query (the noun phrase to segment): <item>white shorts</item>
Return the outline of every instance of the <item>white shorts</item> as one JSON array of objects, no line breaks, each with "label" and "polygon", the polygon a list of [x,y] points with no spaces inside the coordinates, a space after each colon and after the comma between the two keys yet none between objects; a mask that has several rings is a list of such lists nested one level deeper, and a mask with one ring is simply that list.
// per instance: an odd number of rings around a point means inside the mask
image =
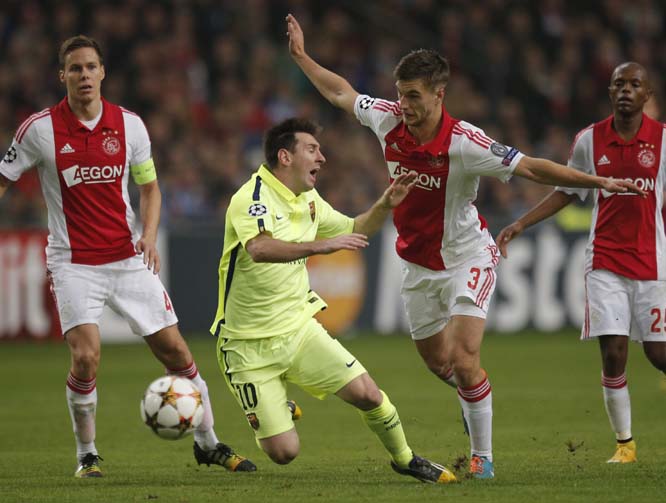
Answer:
[{"label": "white shorts", "polygon": [[150,335],[178,322],[172,303],[158,276],[151,271],[144,265],[142,256],[137,255],[124,260],[101,265],[86,265],[66,263],[60,264],[50,264],[48,273],[56,303],[63,335],[72,328],[82,324],[98,324],[105,304],[127,321],[135,334],[143,336]]},{"label": "white shorts", "polygon": [[624,277],[606,270],[593,270],[586,275],[586,313],[581,335],[582,340],[605,335],[615,335],[630,336],[632,340],[639,342],[646,341],[666,341],[666,281],[655,281],[635,280]]},{"label": "white shorts", "polygon": [[436,271],[402,260],[401,259],[403,278],[401,293],[405,306],[412,339],[417,340],[425,339],[441,331],[453,315],[466,315],[485,319],[496,284],[495,267],[498,259],[496,254],[491,253],[472,258],[458,266],[441,271]]}]

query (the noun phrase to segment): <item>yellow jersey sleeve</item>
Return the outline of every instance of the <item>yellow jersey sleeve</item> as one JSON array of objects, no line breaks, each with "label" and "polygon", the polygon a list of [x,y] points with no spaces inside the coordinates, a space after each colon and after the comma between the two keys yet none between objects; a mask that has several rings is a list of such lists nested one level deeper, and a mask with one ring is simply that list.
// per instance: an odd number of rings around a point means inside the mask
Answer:
[{"label": "yellow jersey sleeve", "polygon": [[252,193],[246,192],[237,194],[237,197],[232,198],[228,211],[229,221],[233,227],[240,243],[244,248],[248,241],[263,232],[273,233],[273,219],[270,213],[271,204],[269,198],[261,196],[261,191],[258,189]]},{"label": "yellow jersey sleeve", "polygon": [[319,195],[317,191],[313,189],[314,203],[318,214],[319,222],[317,230],[317,237],[328,238],[353,232],[354,220],[336,210]]}]

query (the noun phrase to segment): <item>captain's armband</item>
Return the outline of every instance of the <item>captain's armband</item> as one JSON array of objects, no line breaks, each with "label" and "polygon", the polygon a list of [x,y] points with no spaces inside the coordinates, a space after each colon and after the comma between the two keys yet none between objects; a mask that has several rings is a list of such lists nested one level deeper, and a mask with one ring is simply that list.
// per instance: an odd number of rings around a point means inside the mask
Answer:
[{"label": "captain's armband", "polygon": [[154,163],[152,158],[151,158],[138,165],[131,166],[130,169],[134,182],[138,185],[143,185],[150,182],[154,181],[157,177]]}]

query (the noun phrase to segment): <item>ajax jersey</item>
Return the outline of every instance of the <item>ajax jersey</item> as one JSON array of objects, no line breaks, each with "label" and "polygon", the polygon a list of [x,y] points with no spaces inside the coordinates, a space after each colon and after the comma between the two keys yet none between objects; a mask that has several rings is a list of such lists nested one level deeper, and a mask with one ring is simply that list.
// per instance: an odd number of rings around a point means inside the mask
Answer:
[{"label": "ajax jersey", "polygon": [[130,204],[127,187],[130,168],[151,159],[150,142],[146,128],[138,116],[118,106],[103,100],[103,111],[98,123],[92,131],[82,124],[72,112],[65,97],[58,105],[31,116],[18,128],[12,144],[0,165],[0,174],[15,182],[29,168],[37,167],[42,189],[48,210],[49,235],[47,249],[47,259],[49,263],[69,262],[77,264],[96,265],[118,261],[135,255],[133,243],[134,214]]},{"label": "ajax jersey", "polygon": [[648,193],[646,198],[631,193],[613,194],[597,189],[585,189],[557,188],[565,193],[578,195],[582,200],[592,190],[594,202],[590,235],[586,252],[586,271],[601,269],[610,271],[627,278],[639,280],[666,280],[666,239],[662,209],[664,202],[665,175],[664,162],[666,144],[664,136],[664,125],[643,115],[642,124],[636,136],[626,143],[614,130],[612,116],[579,132],[574,141],[567,165],[589,174],[629,180]]},{"label": "ajax jersey", "polygon": [[486,228],[485,220],[479,215],[475,206],[480,176],[493,176],[504,182],[508,181],[523,155],[517,149],[505,146],[486,136],[482,130],[466,122],[451,118],[443,107],[442,124],[437,136],[427,144],[419,145],[404,124],[398,103],[359,94],[355,103],[355,114],[362,124],[372,129],[381,143],[391,180],[403,172],[417,171],[417,185],[394,211],[394,223],[398,232],[396,251],[404,260],[432,270],[442,270],[462,264],[472,256],[492,252],[496,245]]}]

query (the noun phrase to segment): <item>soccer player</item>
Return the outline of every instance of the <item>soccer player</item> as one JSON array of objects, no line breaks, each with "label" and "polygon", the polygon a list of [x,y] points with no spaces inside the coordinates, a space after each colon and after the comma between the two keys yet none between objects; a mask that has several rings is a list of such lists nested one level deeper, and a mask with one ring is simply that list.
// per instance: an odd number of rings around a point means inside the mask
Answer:
[{"label": "soccer player", "polygon": [[495,287],[495,267],[500,259],[497,248],[474,204],[480,176],[493,176],[505,182],[514,174],[544,184],[602,188],[613,193],[637,188],[631,184],[585,174],[544,159],[531,158],[486,136],[482,130],[466,122],[450,117],[443,104],[449,76],[449,65],[445,58],[431,50],[415,50],[403,57],[394,70],[398,101],[389,101],[359,94],[345,79],[319,65],[305,51],[303,33],[295,17],[287,15],[287,25],[290,51],[294,60],[317,89],[329,102],[351,114],[375,133],[380,142],[391,179],[411,169],[418,173],[416,188],[394,212],[394,220],[398,233],[396,248],[402,264],[402,295],[406,309],[412,338],[419,353],[430,370],[449,385],[456,386],[470,436],[471,450],[470,471],[475,478],[492,478],[494,474],[491,440],[492,410],[491,384],[480,362],[480,350],[488,306]]},{"label": "soccer player", "polygon": [[312,317],[327,305],[309,286],[306,262],[308,256],[363,248],[368,245],[367,237],[380,229],[391,209],[399,205],[415,184],[415,173],[398,175],[381,197],[368,211],[352,219],[334,210],[314,189],[317,175],[325,160],[316,137],[318,126],[307,119],[289,119],[267,130],[264,147],[266,161],[232,197],[226,216],[223,252],[219,269],[219,304],[211,332],[217,335],[219,364],[262,449],[277,464],[287,464],[297,456],[300,447],[286,395],[287,382],[295,383],[319,399],[333,394],[356,407],[367,425],[377,436],[391,456],[391,465],[398,473],[412,476],[424,482],[445,483],[455,481],[454,474],[442,466],[415,455],[407,443],[398,413],[386,394],[380,390],[359,361],[336,340]]},{"label": "soccer player", "polygon": [[[156,245],[161,199],[147,131],[142,121],[136,114],[101,98],[101,83],[105,76],[102,53],[97,41],[81,34],[65,41],[60,48],[60,80],[66,87],[67,95],[60,103],[33,115],[21,124],[7,153],[0,163],[0,195],[29,168],[37,167],[48,211],[49,238],[46,250],[48,275],[56,302],[62,331],[71,353],[71,366],[66,384],[66,395],[73,426],[78,463],[75,477],[100,477],[99,456],[95,441],[95,420],[97,404],[96,374],[100,358],[100,337],[98,322],[106,304],[126,319],[134,332],[142,336],[167,373],[191,379],[201,391],[205,412],[203,422],[195,432],[194,452],[197,463],[218,464],[232,471],[255,471],[255,465],[218,440],[213,429],[213,417],[207,387],[177,326],[177,318],[170,299],[159,278],[160,260]],[[131,175],[139,188],[142,235],[134,231],[134,216],[128,196],[128,180]]]},{"label": "soccer player", "polygon": [[[636,444],[632,437],[630,399],[625,372],[628,354],[628,339],[642,343],[644,353],[656,369],[666,372],[666,238],[662,211],[666,178],[666,137],[663,124],[648,117],[642,110],[652,93],[646,70],[639,63],[625,62],[615,68],[610,79],[609,94],[613,112],[611,116],[580,131],[573,142],[568,165],[582,172],[632,180],[649,194],[643,198],[631,194],[613,195],[602,190],[593,192],[594,209],[586,256],[585,272],[586,288],[586,314],[581,336],[582,340],[598,339],[601,353],[602,367],[601,382],[605,407],[617,440],[616,450],[608,463],[627,463],[636,461]],[[498,242],[501,253],[506,256],[508,243],[527,228],[551,216],[569,204],[578,196],[583,201],[590,190],[557,188],[540,203],[499,233]]]}]

